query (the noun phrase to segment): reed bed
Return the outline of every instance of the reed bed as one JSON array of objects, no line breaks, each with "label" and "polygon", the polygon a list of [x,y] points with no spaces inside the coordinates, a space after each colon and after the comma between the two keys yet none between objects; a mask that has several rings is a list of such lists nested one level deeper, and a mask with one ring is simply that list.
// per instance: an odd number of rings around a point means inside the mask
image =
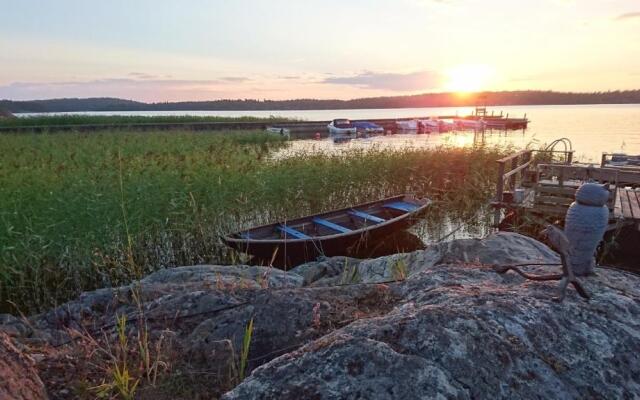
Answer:
[{"label": "reed bed", "polygon": [[426,226],[436,229],[444,222],[474,220],[493,192],[495,161],[505,153],[497,148],[372,149],[339,154],[297,153],[275,158],[275,153],[288,145],[278,137],[258,132],[211,134],[199,132],[144,133],[116,131],[85,134],[79,133],[0,135],[0,311],[21,311],[31,313],[59,304],[83,291],[101,287],[123,284],[157,269],[201,263],[238,263],[238,256],[222,244],[219,235],[254,225],[342,207],[404,192],[430,196],[437,200]]},{"label": "reed bed", "polygon": [[14,118],[0,118],[0,127],[36,127],[59,126],[90,125],[114,125],[151,124],[174,123],[201,123],[224,122],[263,122],[267,123],[290,122],[294,120],[272,116],[265,118],[245,116],[237,117],[203,116],[181,115],[169,116],[165,115],[153,116],[134,116],[112,115],[81,115],[59,114],[57,115],[43,115]]}]

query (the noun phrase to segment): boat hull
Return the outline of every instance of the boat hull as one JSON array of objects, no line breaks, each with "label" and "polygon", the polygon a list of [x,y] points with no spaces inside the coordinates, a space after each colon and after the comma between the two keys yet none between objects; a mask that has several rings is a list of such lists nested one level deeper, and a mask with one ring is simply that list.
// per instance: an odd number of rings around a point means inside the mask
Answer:
[{"label": "boat hull", "polygon": [[356,128],[340,128],[329,125],[328,127],[328,131],[330,135],[354,135],[358,132]]},{"label": "boat hull", "polygon": [[[255,240],[235,237],[231,235],[224,238],[225,244],[241,252],[249,254],[255,257],[258,264],[269,264],[281,268],[291,267],[306,262],[315,260],[320,256],[345,256],[357,254],[359,249],[378,243],[387,237],[407,228],[416,223],[425,210],[429,203],[426,201],[413,211],[402,214],[381,223],[347,233],[313,237],[306,239],[279,239]],[[378,202],[352,207],[355,209],[365,207],[370,208]],[[339,214],[342,210],[332,212],[319,215],[320,217]],[[403,199],[403,196],[383,200],[388,201]],[[318,216],[311,216],[298,219],[300,221]],[[259,227],[247,232],[263,229],[266,227]],[[295,220],[289,224],[296,224]],[[344,209],[345,212],[352,208]]]}]

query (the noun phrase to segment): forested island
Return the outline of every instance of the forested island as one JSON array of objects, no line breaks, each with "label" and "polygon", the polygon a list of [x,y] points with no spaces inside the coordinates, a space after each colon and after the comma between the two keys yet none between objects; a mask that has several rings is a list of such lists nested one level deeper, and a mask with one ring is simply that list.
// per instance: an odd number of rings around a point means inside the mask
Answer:
[{"label": "forested island", "polygon": [[520,105],[562,105],[595,104],[629,104],[640,103],[640,90],[629,90],[625,91],[615,91],[582,93],[547,91],[513,91],[481,92],[462,95],[454,93],[428,93],[416,95],[404,96],[362,98],[347,100],[330,99],[328,100],[312,99],[272,100],[244,99],[225,99],[209,101],[169,102],[148,103],[116,98],[70,98],[22,101],[0,100],[0,109],[16,113],[102,111],[181,111],[258,110],[310,110],[343,109],[371,109],[425,107],[474,106],[478,105],[497,106]]}]

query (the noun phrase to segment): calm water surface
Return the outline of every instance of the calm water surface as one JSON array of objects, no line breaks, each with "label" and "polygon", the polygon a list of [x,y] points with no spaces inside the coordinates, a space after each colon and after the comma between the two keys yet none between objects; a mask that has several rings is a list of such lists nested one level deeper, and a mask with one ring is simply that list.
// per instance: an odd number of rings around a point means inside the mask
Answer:
[{"label": "calm water surface", "polygon": [[[492,107],[489,111],[502,112],[513,117],[521,117],[526,114],[531,121],[526,131],[490,132],[485,135],[484,141],[488,144],[512,145],[519,148],[529,145],[536,148],[558,138],[565,137],[570,139],[576,152],[576,159],[587,162],[599,162],[602,152],[623,151],[630,154],[640,154],[640,105],[583,105],[579,106],[518,106]],[[391,109],[338,110],[236,111],[211,111],[127,112],[102,112],[72,113],[90,115],[180,115],[213,116],[249,116],[264,117],[275,116],[308,120],[329,120],[335,118],[367,119],[384,118],[418,117],[445,115],[468,115],[474,109],[470,107],[448,108],[413,108]],[[424,135],[398,135],[355,140],[347,144],[335,145],[329,140],[318,141],[312,140],[295,141],[289,150],[339,151],[376,146],[434,146],[438,145],[469,146],[474,144],[474,132],[453,133]]]},{"label": "calm water surface", "polygon": [[[490,145],[511,145],[518,148],[530,147],[537,148],[563,137],[569,138],[572,142],[576,160],[599,163],[602,152],[624,151],[629,154],[640,154],[640,105],[591,105],[587,106],[520,106],[492,108],[496,112],[502,112],[514,117],[521,117],[526,114],[530,121],[528,129],[524,131],[487,131],[483,137],[472,132],[456,132],[424,135],[406,134],[355,140],[345,144],[336,145],[328,140],[318,142],[314,140],[297,141],[292,144],[290,151],[314,149],[322,151],[330,151],[334,149],[343,149],[364,148],[374,146],[412,146],[416,147],[444,145],[459,146],[470,146],[481,141]],[[410,109],[360,110],[314,111],[287,112],[277,115],[310,119],[326,119],[344,117],[356,119],[448,115],[466,115],[472,112],[472,108],[415,108]]]}]

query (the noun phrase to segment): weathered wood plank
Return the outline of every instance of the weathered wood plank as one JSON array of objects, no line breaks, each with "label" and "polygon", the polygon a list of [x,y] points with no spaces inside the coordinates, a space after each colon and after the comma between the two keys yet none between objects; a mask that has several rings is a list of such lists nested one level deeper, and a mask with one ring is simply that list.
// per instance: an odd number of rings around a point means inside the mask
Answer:
[{"label": "weathered wood plank", "polygon": [[499,163],[505,163],[521,156],[522,155],[533,152],[531,151],[533,150],[522,150],[513,154],[498,160]]},{"label": "weathered wood plank", "polygon": [[536,192],[542,194],[550,194],[569,197],[573,198],[575,195],[576,189],[574,188],[563,187],[553,186],[537,185],[535,189]]},{"label": "weathered wood plank", "polygon": [[629,199],[632,215],[633,213],[633,218],[637,220],[640,220],[640,205],[637,191],[633,189],[628,189],[627,192]]},{"label": "weathered wood plank", "polygon": [[564,217],[569,206],[554,205],[550,205],[540,204],[535,206],[530,210],[533,212],[560,217]]},{"label": "weathered wood plank", "polygon": [[629,201],[629,197],[626,189],[621,189],[619,192],[622,208],[623,217],[626,218],[633,218]]},{"label": "weathered wood plank", "polygon": [[584,182],[580,181],[575,181],[571,180],[563,182],[563,183],[564,184],[560,185],[559,181],[555,181],[544,179],[543,179],[539,181],[540,186],[541,185],[547,187],[573,188],[575,190]]},{"label": "weathered wood plank", "polygon": [[[501,161],[498,161],[498,177],[496,185],[496,191],[495,202],[501,203],[503,201],[504,181],[505,163]],[[501,210],[497,207],[494,212],[494,226],[498,226],[500,222],[501,214]]]},{"label": "weathered wood plank", "polygon": [[567,206],[574,202],[575,201],[571,198],[566,197],[546,196],[540,196],[540,195],[535,197],[535,204],[540,204],[544,203],[549,204],[556,204],[560,205]]},{"label": "weathered wood plank", "polygon": [[616,191],[614,207],[614,217],[617,219],[622,218],[624,217],[622,211],[621,199],[621,195],[620,193],[622,189],[617,189]]},{"label": "weathered wood plank", "polygon": [[640,184],[640,171],[627,170],[609,167],[605,168],[591,167],[585,166],[550,164],[539,164],[538,171],[558,177],[563,170],[565,179],[574,179],[583,180],[591,178],[601,182],[616,182],[626,184]]},{"label": "weathered wood plank", "polygon": [[[512,166],[513,169],[510,171],[504,174],[503,176],[505,179],[509,177],[514,177],[514,175],[523,170],[527,168],[531,163],[531,161],[529,161],[515,168]],[[513,182],[512,180],[512,185],[516,185]]]}]

